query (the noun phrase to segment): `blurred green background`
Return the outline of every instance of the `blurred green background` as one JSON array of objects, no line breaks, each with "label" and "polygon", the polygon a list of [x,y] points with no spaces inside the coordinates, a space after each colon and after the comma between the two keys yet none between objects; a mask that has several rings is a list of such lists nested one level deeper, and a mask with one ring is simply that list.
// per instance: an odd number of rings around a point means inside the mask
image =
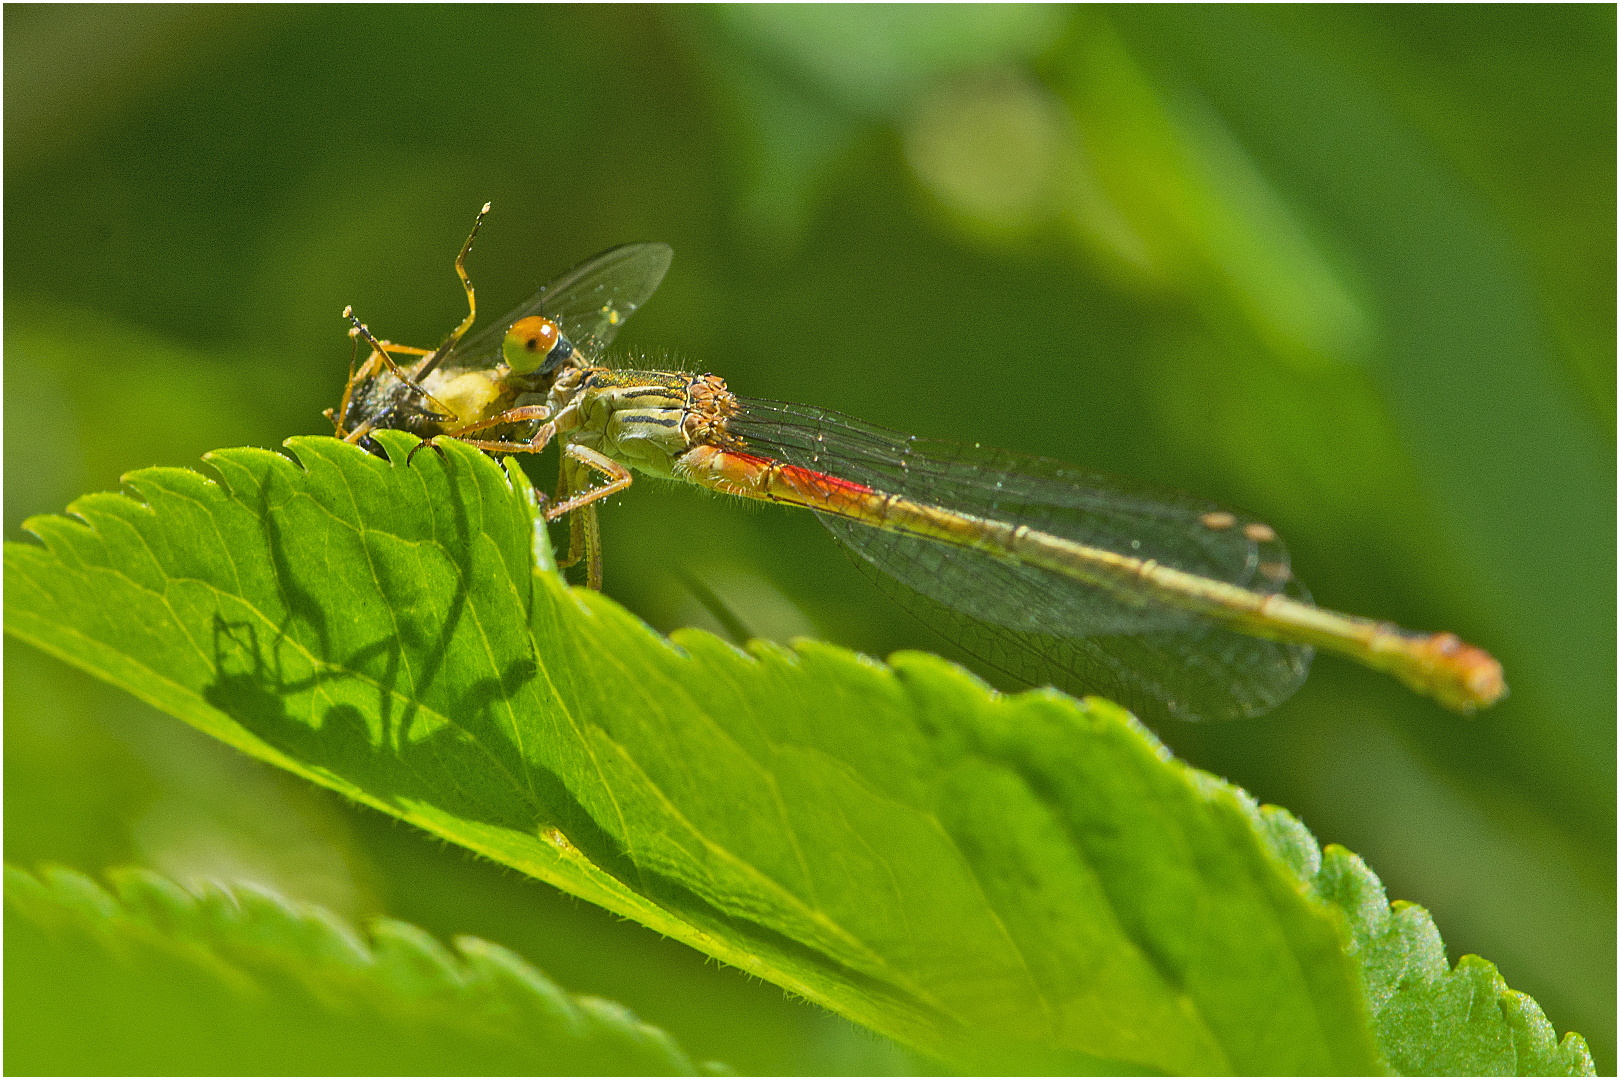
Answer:
[{"label": "blurred green background", "polygon": [[[5,533],[143,465],[195,466],[205,450],[326,432],[351,353],[338,312],[347,303],[393,341],[434,345],[465,312],[451,260],[481,202],[495,203],[470,265],[485,315],[505,311],[562,269],[615,242],[663,239],[678,253],[668,281],[619,339],[620,353],[722,374],[740,393],[830,406],[897,429],[1004,445],[1211,497],[1275,524],[1320,603],[1482,643],[1504,662],[1513,696],[1465,721],[1377,676],[1327,658],[1288,705],[1255,722],[1160,729],[1181,756],[1295,812],[1320,837],[1363,854],[1392,894],[1432,910],[1453,958],[1478,951],[1615,1071],[1615,8],[1386,8],[319,8],[9,7],[5,10]],[[749,1071],[899,1071],[916,1063],[883,1041],[656,936],[247,760],[55,661],[6,642],[5,856],[23,866],[144,864],[180,878],[252,879],[352,916],[381,911],[445,934],[473,932],[518,950],[571,990],[619,999],[705,1057]],[[911,646],[954,654],[874,591],[812,519],[641,482],[603,512],[608,592],[657,627],[723,627],[694,595],[708,589],[756,636],[815,635],[878,655]]]}]

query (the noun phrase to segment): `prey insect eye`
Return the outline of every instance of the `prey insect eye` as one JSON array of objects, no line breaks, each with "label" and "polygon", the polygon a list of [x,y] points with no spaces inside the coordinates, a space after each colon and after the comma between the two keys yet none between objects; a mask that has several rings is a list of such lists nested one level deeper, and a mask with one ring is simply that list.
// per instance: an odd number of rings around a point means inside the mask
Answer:
[{"label": "prey insect eye", "polygon": [[527,373],[541,366],[561,339],[561,335],[555,323],[541,316],[531,316],[520,320],[511,327],[503,341],[502,352],[507,363],[514,372]]}]

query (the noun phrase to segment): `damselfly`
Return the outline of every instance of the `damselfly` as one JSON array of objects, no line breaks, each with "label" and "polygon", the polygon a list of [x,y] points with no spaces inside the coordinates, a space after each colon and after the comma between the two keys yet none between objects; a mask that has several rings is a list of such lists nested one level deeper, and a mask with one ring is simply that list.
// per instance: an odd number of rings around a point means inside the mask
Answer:
[{"label": "damselfly", "polygon": [[[1190,720],[1255,716],[1281,703],[1302,684],[1316,648],[1342,653],[1464,713],[1494,703],[1506,693],[1500,666],[1488,653],[1447,633],[1427,634],[1319,608],[1293,574],[1285,547],[1270,526],[1197,498],[1152,489],[1023,454],[900,434],[821,408],[735,396],[718,376],[607,367],[602,353],[628,317],[655,292],[673,257],[666,244],[633,244],[610,249],[545,286],[530,301],[470,339],[476,308],[464,264],[478,224],[454,264],[468,297],[469,315],[437,350],[411,349],[381,342],[345,310],[372,355],[351,376],[333,420],[340,437],[371,447],[370,431],[397,427],[432,441],[451,437],[493,453],[539,452],[555,438],[562,452],[557,499],[544,501],[547,521],[570,515],[569,565],[584,560],[588,586],[601,587],[597,502],[630,486],[634,472],[678,480],[726,494],[809,509],[893,598],[970,653],[1025,682],[1113,696],[1130,705]],[[422,357],[402,365],[392,353]]]}]

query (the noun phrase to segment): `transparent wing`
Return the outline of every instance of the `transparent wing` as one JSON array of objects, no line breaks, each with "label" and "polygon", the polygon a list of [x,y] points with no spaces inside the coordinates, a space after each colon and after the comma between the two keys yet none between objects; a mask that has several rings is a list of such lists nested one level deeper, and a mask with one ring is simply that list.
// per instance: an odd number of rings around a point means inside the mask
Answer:
[{"label": "transparent wing", "polygon": [[[1251,638],[1207,617],[1164,603],[1145,593],[1130,595],[976,549],[886,528],[882,519],[821,512],[822,522],[881,588],[909,611],[975,656],[1023,681],[1112,696],[1137,710],[1191,720],[1256,716],[1290,696],[1305,679],[1313,651],[1308,647]],[[1281,593],[1308,603],[1309,595],[1289,572],[1286,548],[1267,527],[1202,500],[1094,474],[1047,459],[900,434],[825,409],[746,399],[727,427],[757,454],[974,517],[1004,521],[1235,585],[1262,594]]]},{"label": "transparent wing", "polygon": [[673,259],[672,247],[661,242],[620,245],[583,262],[543,287],[527,302],[457,344],[444,361],[445,366],[460,368],[485,368],[500,360],[501,345],[509,328],[520,319],[541,313],[555,321],[573,344],[593,360],[598,359],[626,321],[657,290]]}]

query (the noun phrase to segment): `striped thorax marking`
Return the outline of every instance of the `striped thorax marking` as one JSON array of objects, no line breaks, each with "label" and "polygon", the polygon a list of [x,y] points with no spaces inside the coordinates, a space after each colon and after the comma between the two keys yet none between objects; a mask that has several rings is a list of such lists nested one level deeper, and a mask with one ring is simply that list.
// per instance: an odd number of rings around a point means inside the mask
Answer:
[{"label": "striped thorax marking", "polygon": [[586,367],[563,373],[553,388],[551,399],[559,438],[589,447],[622,464],[656,477],[675,478],[677,461],[696,444],[713,440],[724,432],[725,419],[736,412],[736,400],[718,376]]}]

